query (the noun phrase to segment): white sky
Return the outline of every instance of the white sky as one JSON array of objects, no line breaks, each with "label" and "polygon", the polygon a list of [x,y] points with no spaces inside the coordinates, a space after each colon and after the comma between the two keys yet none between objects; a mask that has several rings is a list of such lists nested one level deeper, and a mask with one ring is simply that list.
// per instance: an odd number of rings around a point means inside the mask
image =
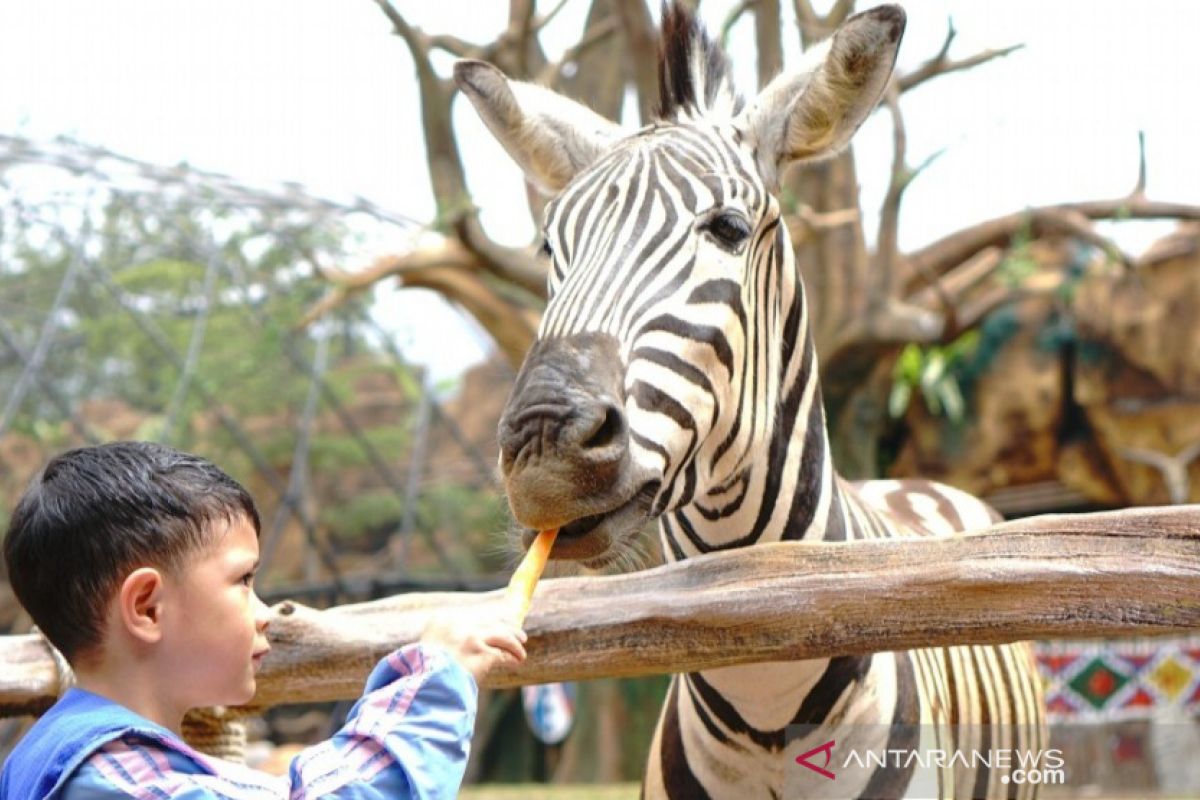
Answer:
[{"label": "white sky", "polygon": [[[343,200],[358,195],[413,218],[431,219],[415,80],[406,50],[372,0],[11,0],[0,4],[0,131],[39,138],[65,134],[141,159],[164,163],[186,162],[254,184],[296,180],[317,194]],[[1041,0],[911,0],[899,68],[910,69],[937,51],[951,15],[959,32],[951,56],[1024,42],[1026,49],[982,68],[935,81],[904,98],[910,163],[949,148],[909,189],[902,216],[901,246],[912,249],[965,225],[1030,205],[1125,194],[1136,180],[1136,131],[1146,131],[1151,198],[1200,203],[1200,46],[1200,3],[1171,0],[1144,2]],[[524,211],[520,175],[463,102],[455,108],[471,184],[488,229],[497,239],[514,244],[528,242],[534,229]],[[390,298],[385,306],[409,355],[435,364],[442,377],[481,352],[479,335],[428,297]],[[506,3],[495,0],[395,0],[396,7],[426,30],[489,41],[504,23]],[[879,113],[862,130],[855,142],[870,231],[890,166],[890,122]],[[546,33],[552,57],[579,37],[588,0],[572,0]],[[730,49],[743,93],[753,91],[753,34],[748,17],[735,29]],[[702,13],[713,30],[723,21],[733,0],[705,0]],[[1160,228],[1125,232],[1120,241],[1136,253]]]}]

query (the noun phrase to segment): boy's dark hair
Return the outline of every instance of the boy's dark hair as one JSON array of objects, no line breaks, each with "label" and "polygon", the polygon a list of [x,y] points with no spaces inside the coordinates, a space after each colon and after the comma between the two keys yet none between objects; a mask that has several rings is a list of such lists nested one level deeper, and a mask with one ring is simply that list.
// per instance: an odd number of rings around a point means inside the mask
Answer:
[{"label": "boy's dark hair", "polygon": [[121,442],[67,451],[51,460],[34,479],[16,507],[4,545],[5,562],[14,593],[47,638],[68,660],[101,642],[106,605],[127,575],[141,566],[153,566],[171,572],[178,571],[186,558],[212,541],[216,521],[233,522],[244,514],[260,532],[260,520],[252,498],[240,484],[207,460],[160,445],[141,442]]}]

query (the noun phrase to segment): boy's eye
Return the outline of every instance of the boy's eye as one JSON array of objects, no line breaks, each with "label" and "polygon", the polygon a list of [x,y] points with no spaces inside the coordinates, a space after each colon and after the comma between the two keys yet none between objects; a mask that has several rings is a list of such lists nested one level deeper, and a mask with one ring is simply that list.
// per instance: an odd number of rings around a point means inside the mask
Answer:
[{"label": "boy's eye", "polygon": [[249,572],[242,576],[240,581],[244,586],[250,587],[253,583],[255,576],[255,572]]}]

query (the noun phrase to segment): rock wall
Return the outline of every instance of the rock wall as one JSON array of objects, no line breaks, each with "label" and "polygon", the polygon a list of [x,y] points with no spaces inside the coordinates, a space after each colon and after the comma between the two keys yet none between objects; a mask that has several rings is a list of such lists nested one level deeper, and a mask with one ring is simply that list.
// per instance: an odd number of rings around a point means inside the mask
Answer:
[{"label": "rock wall", "polygon": [[1103,507],[1200,501],[1200,302],[1200,226],[1188,225],[1156,244],[1130,267],[1096,256],[1081,267],[1064,242],[1037,242],[1032,254],[1041,266],[1035,282],[1026,284],[1013,302],[993,314],[1007,316],[1011,329],[981,376],[964,388],[969,404],[966,423],[956,424],[930,413],[919,400],[913,402],[904,420],[902,443],[891,471],[894,476],[920,476],[942,480],[981,495],[1021,486],[1057,482],[1093,505]]}]

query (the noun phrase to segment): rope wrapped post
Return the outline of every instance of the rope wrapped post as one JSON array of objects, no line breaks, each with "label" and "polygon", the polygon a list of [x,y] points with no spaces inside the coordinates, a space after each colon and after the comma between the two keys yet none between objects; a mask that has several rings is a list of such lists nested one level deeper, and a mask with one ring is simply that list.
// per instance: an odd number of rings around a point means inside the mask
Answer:
[{"label": "rope wrapped post", "polygon": [[239,763],[245,763],[247,736],[244,714],[238,710],[221,707],[212,707],[192,710],[185,715],[182,725],[182,733],[186,742],[199,751],[211,756]]},{"label": "rope wrapped post", "polygon": [[[529,658],[522,666],[492,673],[483,683],[490,687],[699,670],[762,661],[790,660],[935,646],[1002,643],[1030,639],[1162,634],[1200,630],[1200,505],[1031,518],[1001,524],[982,532],[953,538],[759,545],[623,575],[545,580],[538,587],[527,623]],[[356,698],[376,661],[395,647],[416,640],[434,610],[455,609],[466,614],[503,607],[504,591],[481,593],[421,593],[318,611],[288,602],[278,604],[270,627],[273,651],[259,676],[255,706]],[[55,687],[54,665],[35,639],[0,637],[0,715],[30,713],[50,703]]]}]

